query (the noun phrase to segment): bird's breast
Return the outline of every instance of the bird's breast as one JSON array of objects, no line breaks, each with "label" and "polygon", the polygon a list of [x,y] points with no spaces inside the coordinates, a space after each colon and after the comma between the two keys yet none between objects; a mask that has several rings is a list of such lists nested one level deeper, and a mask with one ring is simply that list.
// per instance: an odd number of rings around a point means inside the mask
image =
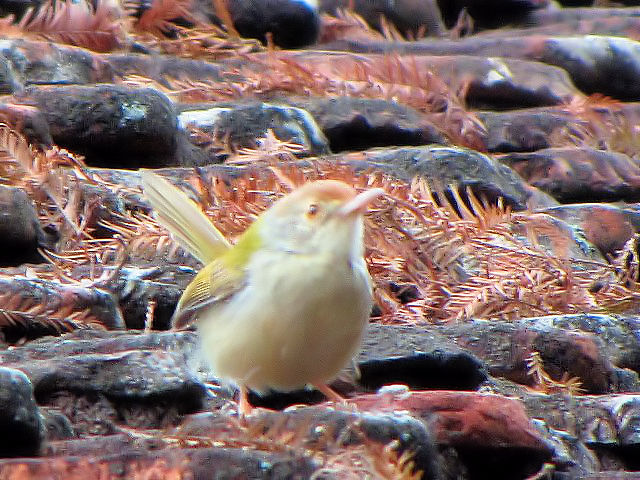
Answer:
[{"label": "bird's breast", "polygon": [[200,322],[204,347],[214,369],[218,374],[259,390],[277,389],[286,390],[302,387],[306,384],[331,381],[357,351],[371,308],[371,290],[369,276],[363,259],[352,260],[319,255],[281,254],[254,258],[249,265],[247,287],[224,306],[208,313],[206,321]]}]

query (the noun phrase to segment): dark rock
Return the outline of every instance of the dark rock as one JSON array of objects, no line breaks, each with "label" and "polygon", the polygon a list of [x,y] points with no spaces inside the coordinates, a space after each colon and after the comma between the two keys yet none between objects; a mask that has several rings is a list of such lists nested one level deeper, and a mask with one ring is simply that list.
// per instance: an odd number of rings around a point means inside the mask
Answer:
[{"label": "dark rock", "polygon": [[368,389],[376,389],[389,384],[403,384],[415,389],[474,390],[486,379],[485,367],[476,358],[459,348],[453,341],[442,335],[437,327],[426,325],[418,327],[370,324],[366,332],[361,351],[357,358],[360,375],[358,383]]},{"label": "dark rock", "polygon": [[553,64],[563,68],[569,72],[576,86],[588,94],[599,93],[627,101],[640,100],[640,89],[635,81],[640,73],[640,43],[627,38],[599,36],[593,36],[573,37],[552,39],[547,43],[543,58],[546,63]]},{"label": "dark rock", "polygon": [[[133,267],[123,267],[120,277],[107,288],[117,297],[127,328],[134,329],[152,328],[156,330],[168,330],[171,325],[170,321],[178,301],[184,290],[198,271],[182,265],[174,268],[168,266],[159,266],[144,269]],[[153,305],[153,317],[150,325],[145,325],[150,306]],[[197,263],[192,260],[190,263]]]},{"label": "dark rock", "polygon": [[327,140],[310,114],[303,109],[290,106],[264,103],[231,106],[222,104],[211,108],[195,110],[191,108],[182,111],[178,118],[182,128],[193,126],[213,135],[220,141],[228,142],[229,146],[234,150],[242,148],[256,148],[256,141],[266,136],[269,130],[281,141],[294,143],[305,147],[298,155],[320,155],[329,153],[329,146]]},{"label": "dark rock", "polygon": [[[541,418],[551,427],[569,432],[590,446],[617,448],[637,446],[640,438],[638,429],[640,410],[640,396],[633,394],[618,395],[582,396],[568,398],[557,395],[549,396],[536,395],[522,399],[532,415]],[[565,413],[560,413],[559,407],[564,409]],[[564,407],[559,406],[564,403]]]},{"label": "dark rock", "polygon": [[584,203],[551,207],[543,210],[545,213],[564,220],[580,228],[589,242],[598,248],[603,255],[613,257],[618,253],[637,230],[634,224],[640,222],[640,217],[637,212],[633,212],[611,204]]},{"label": "dark rock", "polygon": [[271,34],[274,43],[283,48],[298,48],[314,43],[318,37],[320,26],[320,21],[316,2],[312,0],[230,0],[227,5],[235,27],[243,37],[255,38],[265,43],[267,34]]},{"label": "dark rock", "polygon": [[432,392],[406,392],[399,395],[374,395],[360,396],[351,400],[359,409],[386,412],[405,410],[429,423],[438,446],[449,446],[454,448],[469,470],[470,478],[482,478],[489,471],[492,478],[522,478],[538,471],[544,463],[551,458],[552,450],[531,423],[522,405],[518,400],[498,395],[483,394],[475,392],[459,392],[436,391]]},{"label": "dark rock", "polygon": [[134,478],[142,472],[152,472],[160,478],[170,478],[174,476],[181,478],[238,478],[309,478],[318,466],[310,459],[302,455],[292,458],[290,453],[265,452],[232,448],[171,448],[157,451],[132,448],[110,455],[104,455],[94,452],[86,456],[75,456],[51,458],[33,459],[0,460],[0,477],[13,478],[28,471],[32,478],[71,478],[76,475],[85,478],[100,478],[110,471],[109,478]]},{"label": "dark rock", "polygon": [[[304,65],[310,65],[330,75],[331,71],[342,72],[369,68],[374,79],[379,75],[383,81],[396,83],[395,79],[389,81],[386,70],[390,68],[404,68],[410,71],[408,82],[413,82],[412,76],[427,77],[430,73],[435,74],[438,80],[444,82],[452,92],[464,92],[464,102],[468,107],[496,110],[555,105],[567,102],[580,93],[564,69],[534,61],[539,59],[498,58],[489,53],[458,50],[452,47],[447,53],[448,42],[442,50],[430,47],[430,43],[413,42],[399,43],[389,42],[375,43],[371,42],[363,43],[338,41],[327,45],[321,45],[323,49],[340,51],[331,54],[309,51],[292,53],[288,56]],[[375,53],[393,53],[396,49],[409,50],[395,61],[395,66],[389,67],[389,55],[376,55]],[[348,51],[369,53],[366,55],[354,55]],[[439,46],[444,40],[430,40]],[[423,53],[417,46],[428,45]]]},{"label": "dark rock", "polygon": [[377,412],[373,407],[371,412],[363,411],[352,411],[317,406],[297,408],[282,412],[257,411],[245,420],[246,425],[242,427],[227,417],[209,413],[189,416],[173,433],[178,436],[209,438],[215,441],[222,436],[226,439],[234,438],[241,442],[249,430],[258,429],[268,436],[271,431],[290,438],[287,443],[295,450],[298,445],[303,445],[307,449],[330,452],[337,448],[354,447],[372,442],[383,446],[398,442],[394,450],[399,453],[411,451],[416,470],[421,470],[430,478],[436,479],[441,478],[440,458],[435,448],[432,436],[424,422],[405,414],[396,412]]},{"label": "dark rock", "polygon": [[599,470],[601,467],[598,457],[587,445],[575,436],[565,431],[551,428],[542,420],[538,418],[533,418],[532,422],[548,442],[553,449],[554,453],[551,462],[554,472],[561,478],[582,478],[589,473]]},{"label": "dark rock", "polygon": [[622,200],[632,202],[639,201],[640,167],[637,160],[621,153],[598,150],[590,148],[568,147],[546,149],[529,153],[513,153],[500,157],[500,161],[513,169],[532,185],[550,194],[561,202],[573,203]]},{"label": "dark rock", "polygon": [[409,358],[419,352],[431,352],[435,354],[442,352],[453,357],[464,352],[453,340],[442,333],[440,327],[426,323],[420,326],[398,325],[383,325],[376,323],[370,323],[365,332],[361,349],[356,359],[359,364],[367,363],[372,360],[387,358]]},{"label": "dark rock", "polygon": [[529,13],[545,7],[551,3],[549,0],[457,0],[445,1],[441,0],[437,2],[440,7],[447,26],[449,28],[454,27],[464,9],[473,21],[473,25],[476,30],[498,28],[512,25]]},{"label": "dark rock", "polygon": [[201,400],[204,393],[202,385],[189,371],[184,364],[177,364],[173,356],[159,352],[142,350],[112,354],[96,354],[76,355],[64,358],[51,359],[44,361],[33,360],[27,365],[23,364],[19,366],[32,380],[38,398],[45,398],[55,392],[66,390],[76,392],[99,393],[120,399],[144,399],[163,396],[177,404],[183,404],[187,411],[195,408]]},{"label": "dark rock", "polygon": [[[402,180],[410,181],[417,175],[425,177],[434,191],[441,191],[449,186],[456,186],[464,199],[466,187],[470,187],[476,196],[492,201],[502,196],[506,204],[519,211],[527,207],[540,208],[557,205],[556,201],[545,193],[526,184],[521,177],[491,157],[469,149],[458,147],[425,146],[417,147],[375,149],[357,153],[324,157],[325,161],[351,165],[357,172],[379,170]],[[229,165],[207,165],[196,170],[180,168],[163,169],[160,173],[167,176],[180,188],[188,192],[194,188],[188,184],[195,176],[208,183],[214,177],[226,181],[250,174],[259,176],[269,172],[259,165],[245,168]],[[138,188],[140,182],[137,175],[115,170],[91,170],[99,173],[106,180]],[[131,197],[131,204],[145,204],[136,197]],[[309,166],[310,162],[302,159],[300,165]]]},{"label": "dark rock", "polygon": [[360,163],[361,167],[375,168],[409,182],[416,174],[427,179],[433,191],[441,191],[449,186],[456,186],[462,193],[468,186],[479,199],[483,197],[492,202],[501,197],[516,210],[525,209],[532,194],[522,178],[491,157],[472,150],[456,147],[427,146],[423,147],[371,150],[364,154],[365,161]]},{"label": "dark rock", "polygon": [[[550,256],[572,262],[570,268],[579,271],[584,270],[585,266],[597,262],[605,263],[606,261],[595,246],[586,239],[583,232],[577,227],[556,217],[543,213],[537,212],[531,217],[535,224],[535,243],[531,240],[530,224],[526,223],[514,222],[509,227],[510,232],[520,245],[529,245],[536,244],[536,248],[541,248]],[[535,201],[530,201],[531,208],[535,208]]]},{"label": "dark rock", "polygon": [[490,374],[495,376],[507,378],[521,384],[534,384],[534,377],[530,374],[527,365],[527,358],[536,351],[540,356],[544,370],[556,381],[560,381],[564,375],[578,378],[583,389],[589,393],[605,393],[617,390],[617,376],[603,345],[603,340],[587,331],[568,331],[546,320],[560,317],[542,317],[538,319],[525,319],[514,322],[486,321],[478,320],[463,324],[444,327],[443,333],[456,340],[459,345],[474,354],[485,363]]},{"label": "dark rock", "polygon": [[[639,396],[635,393],[620,395],[583,395],[571,396],[564,394],[542,394],[521,388],[515,389],[498,384],[493,384],[497,391],[501,391],[520,398],[530,416],[535,418],[539,430],[555,447],[556,470],[567,475],[574,474],[568,478],[593,478],[589,474],[610,470],[637,470]],[[625,478],[622,471],[602,478]]]},{"label": "dark rock", "polygon": [[102,85],[94,87],[70,86],[28,88],[24,93],[24,98],[36,103],[47,119],[53,139],[57,145],[85,155],[88,164],[132,168],[147,166],[175,165],[184,162],[189,163],[188,159],[179,158],[179,143],[188,141],[178,129],[175,109],[167,97],[154,89],[134,89],[113,85]]},{"label": "dark rock", "polygon": [[224,73],[224,66],[201,60],[189,59],[166,55],[143,55],[114,53],[100,56],[107,62],[121,79],[129,75],[138,75],[150,78],[168,87],[167,80],[179,78],[198,79],[205,81],[221,81]]},{"label": "dark rock", "polygon": [[[573,414],[573,408],[580,408],[580,399],[585,397],[568,395],[563,393],[553,394],[546,394],[513,384],[509,381],[493,379],[483,388],[489,391],[520,399],[524,406],[527,413],[532,419],[532,424],[544,439],[547,445],[553,449],[553,457],[551,461],[555,473],[561,478],[579,478],[591,472],[598,471],[602,468],[598,454],[576,432],[576,418]],[[560,402],[565,402],[565,406],[558,409]]]},{"label": "dark rock", "polygon": [[[529,26],[546,25],[555,24],[557,29],[559,24],[570,23],[574,24],[579,21],[598,21],[599,24],[606,23],[612,20],[617,19],[637,20],[640,15],[640,9],[636,8],[604,7],[593,7],[589,8],[551,8],[535,10],[530,11],[523,17],[519,23]],[[603,32],[593,31],[592,34],[599,34]],[[566,3],[566,0],[560,3]]]},{"label": "dark rock", "polygon": [[587,474],[581,477],[584,480],[637,480],[637,472],[628,472],[618,471],[602,470],[602,471],[594,473]]},{"label": "dark rock", "polygon": [[[49,408],[57,410],[69,420],[72,425],[74,434],[79,437],[85,437],[93,435],[112,435],[118,433],[122,430],[121,425],[128,423],[120,414],[118,405],[103,395],[97,394],[86,394],[61,391],[52,394],[46,398],[39,399],[40,403],[44,404]],[[158,420],[147,424],[147,428],[157,428],[164,426]],[[148,417],[153,407],[149,405],[145,416]]]},{"label": "dark rock", "polygon": [[46,430],[47,447],[48,449],[51,441],[64,440],[75,437],[76,433],[69,419],[62,413],[56,409],[45,407],[41,407],[41,411]]},{"label": "dark rock", "polygon": [[[565,71],[542,63],[522,60],[492,57],[484,60],[487,68],[485,76],[480,72],[467,72],[474,63],[478,61],[476,57],[453,56],[459,59],[461,77],[467,76],[468,88],[465,93],[465,98],[470,107],[474,108],[501,109],[513,109],[554,105],[567,101],[569,97],[577,93]],[[474,77],[469,81],[469,73]]]},{"label": "dark rock", "polygon": [[[564,69],[579,89],[588,94],[597,93],[628,101],[640,100],[640,86],[635,81],[640,71],[640,43],[628,38],[608,36],[585,35],[569,37],[512,36],[508,37],[470,37],[458,41],[446,40],[434,40],[411,42],[336,42],[325,48],[372,53],[397,52],[402,54],[459,56],[468,55],[487,57],[504,57],[538,61]],[[545,90],[542,69],[534,78],[540,90],[538,98],[543,99]],[[487,78],[501,86],[509,76],[497,71],[493,78]],[[551,94],[553,90],[546,89],[547,101],[552,100]],[[512,108],[517,106],[511,103]],[[500,62],[506,62],[504,58]]]},{"label": "dark rock", "polygon": [[27,86],[32,85],[56,85],[85,84],[114,81],[114,74],[110,65],[98,55],[93,54],[86,50],[69,46],[65,47],[49,42],[38,42],[18,39],[3,41],[0,45],[0,58],[8,61],[7,67],[11,73],[12,80],[9,85],[0,86],[0,90],[7,89],[17,94],[16,84]]},{"label": "dark rock", "polygon": [[5,433],[0,437],[0,457],[9,457],[32,456],[37,455],[40,449],[44,434],[41,416],[35,401],[31,383],[25,374],[11,368],[0,367],[0,430]]},{"label": "dark rock", "polygon": [[448,143],[445,137],[427,116],[401,104],[389,100],[346,97],[328,98],[291,99],[286,102],[302,108],[311,114],[326,136],[333,152],[348,150],[360,150],[374,147],[407,145],[444,144]]},{"label": "dark rock", "polygon": [[206,395],[205,388],[194,372],[198,366],[198,359],[194,356],[195,338],[193,333],[126,334],[122,332],[105,332],[84,330],[53,339],[39,339],[19,349],[0,351],[1,363],[25,372],[34,385],[35,394],[40,403],[56,408],[71,421],[74,431],[79,434],[112,434],[120,431],[120,424],[141,428],[160,428],[177,424],[183,415],[201,409]]},{"label": "dark rock", "polygon": [[[49,281],[29,278],[23,275],[16,275],[8,278],[0,278],[0,289],[6,296],[5,301],[22,308],[2,312],[8,320],[0,327],[8,342],[14,342],[23,338],[35,338],[45,335],[57,335],[76,328],[85,328],[91,325],[99,328],[124,329],[124,322],[113,296],[98,288],[89,288],[73,285],[67,285]],[[87,315],[78,319],[71,317],[71,313],[82,313]],[[34,312],[32,307],[38,305],[38,310]]]},{"label": "dark rock", "polygon": [[[347,366],[337,380],[333,382],[332,388],[344,395],[367,391],[376,390],[386,385],[404,385],[412,389],[474,390],[487,379],[484,365],[471,355],[460,348],[451,340],[439,333],[438,329],[429,325],[418,327],[371,324],[366,330],[361,349],[354,362],[358,369],[357,374],[353,366]],[[281,410],[291,405],[300,404],[316,404],[327,400],[320,392],[313,390],[302,390],[291,392],[272,392],[264,395],[250,394],[251,405]]]},{"label": "dark rock", "polygon": [[[584,15],[578,12],[585,9],[576,8],[556,9],[545,9],[535,10],[524,16],[519,17],[511,28],[483,31],[476,34],[476,38],[493,38],[537,36],[569,36],[592,35],[634,37],[630,32],[638,31],[640,27],[640,19],[630,11],[628,16],[618,15],[605,16],[613,9],[602,9],[592,8],[588,9],[594,15]],[[546,14],[550,14],[549,21],[545,21]],[[617,9],[623,11],[631,9]]]},{"label": "dark rock", "polygon": [[358,364],[361,375],[359,382],[368,389],[376,389],[389,384],[401,384],[409,386],[413,390],[429,389],[444,390],[474,390],[486,379],[486,375],[483,371],[483,365],[474,357],[468,353],[450,354],[443,352],[433,352],[431,353],[416,353],[410,356],[397,358],[389,358],[377,360],[371,360]]},{"label": "dark rock", "polygon": [[18,363],[28,364],[31,360],[44,360],[62,359],[78,355],[127,353],[133,351],[148,351],[157,350],[171,356],[175,357],[175,365],[185,363],[196,347],[196,334],[188,331],[178,332],[160,332],[144,333],[140,331],[116,331],[88,330],[75,331],[56,338],[43,338],[28,343],[18,348],[0,351],[0,360],[3,364]]},{"label": "dark rock", "polygon": [[114,455],[121,454],[128,451],[144,448],[157,448],[162,446],[162,441],[153,439],[150,435],[146,440],[134,438],[131,434],[123,433],[71,439],[49,442],[46,447],[45,456],[55,457],[68,456],[86,456],[94,454],[98,452],[102,455]]},{"label": "dark rock", "polygon": [[15,266],[24,263],[39,263],[45,261],[37,249],[41,248],[52,248],[56,240],[45,233],[40,224],[38,216],[32,201],[22,189],[1,185],[0,190],[0,266]]},{"label": "dark rock", "polygon": [[[557,258],[571,259],[573,269],[580,270],[593,261],[604,264],[606,260],[594,245],[590,243],[581,229],[577,226],[548,214],[542,213],[535,213],[536,226],[541,230],[536,236],[538,246]],[[527,227],[516,223],[510,229],[523,244],[530,244]]]},{"label": "dark rock", "polygon": [[640,374],[640,338],[638,334],[640,330],[640,325],[635,316],[622,316],[591,314],[577,314],[573,315],[562,315],[542,317],[531,319],[527,323],[538,325],[542,328],[546,326],[571,331],[585,332],[597,336],[607,359],[620,368],[628,368]]},{"label": "dark rock", "polygon": [[381,0],[357,0],[350,2],[346,0],[320,0],[320,10],[335,15],[338,9],[344,9],[351,8],[356,13],[365,19],[369,24],[375,28],[381,29],[380,20],[382,16],[389,21],[403,34],[415,34],[421,30],[429,36],[441,36],[446,30],[440,12],[438,4],[435,0],[402,0],[391,3]]},{"label": "dark rock", "polygon": [[44,397],[58,391],[70,391],[102,394],[117,398],[141,399],[165,396],[169,398],[181,396],[185,406],[198,403],[204,394],[202,385],[188,369],[187,358],[193,347],[192,333],[158,333],[147,335],[117,335],[113,332],[105,333],[85,331],[52,339],[44,339],[30,343],[28,347],[16,352],[0,352],[4,365],[11,365],[26,372],[31,379],[37,396]]},{"label": "dark rock", "polygon": [[549,140],[549,136],[558,129],[568,127],[573,123],[570,115],[547,109],[540,108],[502,112],[483,111],[475,113],[487,128],[487,137],[486,144],[489,152],[528,152],[551,147]]},{"label": "dark rock", "polygon": [[34,8],[38,7],[42,3],[38,0],[12,0],[10,1],[5,1],[0,4],[0,17],[8,16],[9,15],[13,15],[20,19],[25,12],[30,8]]},{"label": "dark rock", "polygon": [[488,28],[498,28],[510,26],[517,22],[528,14],[548,6],[551,2],[548,0],[456,0],[447,2],[440,0],[439,4],[448,27],[453,27],[464,9],[473,20],[473,25],[476,30],[482,30]]},{"label": "dark rock", "polygon": [[0,94],[12,94],[21,92],[24,86],[14,71],[13,67],[9,60],[5,56],[0,56]]},{"label": "dark rock", "polygon": [[32,106],[8,103],[0,103],[0,121],[10,126],[24,135],[29,143],[35,146],[46,148],[53,146],[53,140],[45,117],[37,108]]}]

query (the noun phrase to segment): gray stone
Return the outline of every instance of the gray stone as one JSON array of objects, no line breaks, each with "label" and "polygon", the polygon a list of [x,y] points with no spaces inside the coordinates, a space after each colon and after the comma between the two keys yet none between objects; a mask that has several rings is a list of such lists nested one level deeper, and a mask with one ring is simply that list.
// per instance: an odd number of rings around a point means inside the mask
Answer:
[{"label": "gray stone", "polygon": [[10,368],[0,367],[0,433],[0,457],[34,456],[38,454],[44,437],[44,428],[40,414],[35,401],[32,385],[28,377],[20,371]]},{"label": "gray stone", "polygon": [[280,140],[304,146],[303,154],[310,155],[321,155],[329,152],[329,146],[326,138],[310,114],[306,110],[290,106],[265,103],[254,103],[245,105],[231,106],[224,104],[204,110],[185,110],[178,117],[181,128],[185,128],[191,125],[213,134],[218,138],[227,141],[234,149],[245,148],[255,148],[257,140],[267,135],[268,130],[272,130],[274,135]]}]

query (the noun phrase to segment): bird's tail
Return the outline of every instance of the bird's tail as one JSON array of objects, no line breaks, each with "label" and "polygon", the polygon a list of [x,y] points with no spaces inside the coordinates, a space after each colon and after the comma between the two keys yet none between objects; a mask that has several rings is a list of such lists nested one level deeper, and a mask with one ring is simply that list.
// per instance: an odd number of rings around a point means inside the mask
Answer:
[{"label": "bird's tail", "polygon": [[180,245],[206,265],[221,255],[230,248],[230,244],[221,233],[211,222],[194,201],[188,198],[186,194],[152,171],[141,169],[139,173],[141,178],[145,196],[154,210],[158,220],[174,237]]}]

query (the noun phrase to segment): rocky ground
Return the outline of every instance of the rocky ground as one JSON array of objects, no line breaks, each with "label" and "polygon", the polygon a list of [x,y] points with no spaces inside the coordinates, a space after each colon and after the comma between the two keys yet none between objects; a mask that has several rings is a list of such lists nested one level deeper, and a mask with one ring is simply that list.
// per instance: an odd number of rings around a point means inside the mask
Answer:
[{"label": "rocky ground", "polygon": [[[640,141],[640,10],[629,0],[628,5],[555,4],[545,0],[469,2],[322,0],[317,8],[311,2],[270,0],[56,3],[0,0],[0,479],[59,478],[181,479],[185,478],[640,479],[640,212]],[[309,178],[339,178],[358,187],[379,186],[388,193],[367,215],[367,260],[376,286],[376,303],[361,353],[332,386],[349,400],[343,405],[328,404],[318,391],[250,395],[256,413],[242,420],[236,416],[235,391],[216,382],[200,359],[196,332],[170,330],[169,320],[181,293],[201,265],[178,247],[152,218],[135,169],[152,167],[189,194],[231,240],[277,197]]]}]

